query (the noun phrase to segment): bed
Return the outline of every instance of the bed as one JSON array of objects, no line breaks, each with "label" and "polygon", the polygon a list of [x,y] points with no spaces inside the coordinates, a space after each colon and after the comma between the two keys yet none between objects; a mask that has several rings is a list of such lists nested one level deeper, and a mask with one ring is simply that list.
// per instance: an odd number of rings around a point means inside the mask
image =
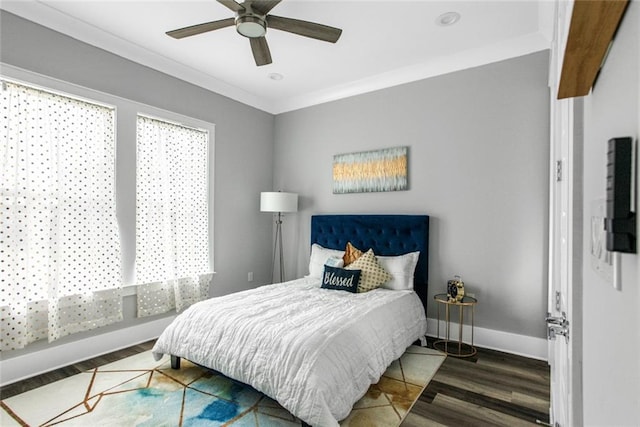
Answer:
[{"label": "bed", "polygon": [[[428,266],[428,241],[429,217],[424,215],[314,215],[311,221],[311,245],[310,274],[297,280],[269,285],[200,302],[185,310],[169,325],[156,342],[152,351],[157,360],[166,354],[172,357],[172,367],[178,368],[181,357],[247,384],[271,397],[304,422],[313,426],[335,426],[350,413],[353,404],[365,394],[370,384],[377,382],[390,363],[401,356],[409,345],[418,340],[424,341],[426,330],[426,305]],[[348,242],[364,251],[370,248],[384,265],[390,265],[412,253],[418,252],[411,289],[377,289],[361,294],[321,288],[322,277],[318,277],[312,264],[319,253],[344,250]]]}]

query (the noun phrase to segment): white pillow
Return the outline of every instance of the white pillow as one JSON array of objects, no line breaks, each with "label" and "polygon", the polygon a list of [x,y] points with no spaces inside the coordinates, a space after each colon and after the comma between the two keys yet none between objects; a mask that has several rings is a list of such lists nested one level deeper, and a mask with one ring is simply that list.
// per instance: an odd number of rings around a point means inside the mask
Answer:
[{"label": "white pillow", "polygon": [[311,248],[311,252],[309,266],[309,274],[307,277],[321,278],[323,274],[324,270],[324,266],[328,259],[334,257],[342,258],[345,251],[324,248],[318,244],[314,243]]},{"label": "white pillow", "polygon": [[377,256],[378,262],[392,277],[392,279],[385,283],[382,287],[383,288],[394,290],[413,290],[414,284],[414,273],[418,260],[420,252],[416,251],[398,256]]}]

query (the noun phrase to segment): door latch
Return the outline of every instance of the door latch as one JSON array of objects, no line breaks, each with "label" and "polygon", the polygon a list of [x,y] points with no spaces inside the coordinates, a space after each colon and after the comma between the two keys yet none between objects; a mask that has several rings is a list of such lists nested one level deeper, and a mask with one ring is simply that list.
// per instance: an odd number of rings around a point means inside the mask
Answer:
[{"label": "door latch", "polygon": [[557,317],[551,316],[551,313],[547,313],[547,317],[544,319],[547,324],[547,336],[548,340],[555,340],[556,336],[559,335],[564,336],[566,341],[569,342],[569,322],[566,317],[566,313],[562,312],[562,317]]}]

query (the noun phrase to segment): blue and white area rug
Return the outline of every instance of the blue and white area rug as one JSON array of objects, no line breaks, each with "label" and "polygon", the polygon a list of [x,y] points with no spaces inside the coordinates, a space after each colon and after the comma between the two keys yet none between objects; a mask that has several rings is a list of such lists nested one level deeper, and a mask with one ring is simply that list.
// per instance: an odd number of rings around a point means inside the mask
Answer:
[{"label": "blue and white area rug", "polygon": [[[228,426],[239,427],[300,426],[301,422],[277,403],[251,387],[183,360],[181,370],[171,370],[168,356],[157,363],[148,351],[67,378],[1,401],[0,425],[4,427],[13,426],[150,426]],[[372,385],[366,395],[356,403],[349,417],[341,422],[341,426],[398,426],[404,418],[446,357],[436,350],[410,346],[402,357],[391,365],[377,384]]]}]

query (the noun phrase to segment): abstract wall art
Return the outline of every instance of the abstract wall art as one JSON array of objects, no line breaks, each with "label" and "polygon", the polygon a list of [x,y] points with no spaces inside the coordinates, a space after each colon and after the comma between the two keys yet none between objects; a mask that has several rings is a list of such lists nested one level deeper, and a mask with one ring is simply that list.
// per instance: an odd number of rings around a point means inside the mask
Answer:
[{"label": "abstract wall art", "polygon": [[335,155],[333,159],[333,194],[396,191],[407,190],[408,186],[407,170],[408,158],[408,147],[395,147],[384,149]]}]

